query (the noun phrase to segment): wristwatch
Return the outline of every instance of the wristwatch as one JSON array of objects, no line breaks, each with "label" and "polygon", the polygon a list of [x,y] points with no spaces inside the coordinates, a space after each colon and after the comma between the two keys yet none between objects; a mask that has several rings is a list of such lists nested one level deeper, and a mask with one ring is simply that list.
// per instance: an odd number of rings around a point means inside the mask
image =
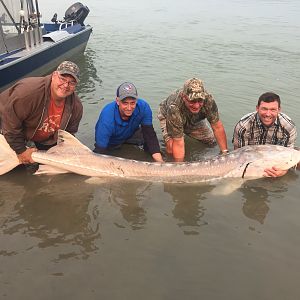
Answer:
[{"label": "wristwatch", "polygon": [[227,149],[222,150],[220,151],[220,155],[224,155],[229,153],[229,150]]}]

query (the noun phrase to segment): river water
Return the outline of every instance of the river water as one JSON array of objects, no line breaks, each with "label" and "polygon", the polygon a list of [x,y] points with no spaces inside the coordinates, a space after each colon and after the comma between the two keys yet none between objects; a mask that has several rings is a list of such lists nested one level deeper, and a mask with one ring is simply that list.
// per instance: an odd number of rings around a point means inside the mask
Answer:
[{"label": "river water", "polygon": [[[87,182],[85,177],[73,174],[54,176],[34,177],[23,170],[17,170],[0,178],[0,299],[222,299],[265,300],[298,299],[300,294],[299,278],[300,266],[299,172],[291,172],[279,179],[262,179],[248,182],[228,195],[215,195],[216,185],[178,185],[120,180],[108,180]],[[216,99],[230,146],[233,127],[243,114],[254,110],[259,95],[266,91],[274,91],[281,96],[283,109],[298,125],[300,121],[299,101],[300,39],[300,2],[296,0],[180,0],[124,1],[85,0],[84,4],[91,10],[86,22],[92,25],[94,29],[85,54],[74,58],[82,70],[78,92],[83,102],[85,112],[77,137],[91,148],[94,142],[94,126],[101,108],[114,98],[116,88],[123,80],[136,83],[140,96],[149,101],[155,117],[159,102],[190,77],[200,77]],[[72,1],[40,1],[40,8],[46,21],[55,11],[61,17]],[[194,160],[217,153],[218,148],[208,149],[188,139],[187,160]],[[136,148],[124,147],[119,154],[124,157],[149,160],[148,156]],[[161,141],[161,135],[158,122],[154,116],[154,125]]]}]

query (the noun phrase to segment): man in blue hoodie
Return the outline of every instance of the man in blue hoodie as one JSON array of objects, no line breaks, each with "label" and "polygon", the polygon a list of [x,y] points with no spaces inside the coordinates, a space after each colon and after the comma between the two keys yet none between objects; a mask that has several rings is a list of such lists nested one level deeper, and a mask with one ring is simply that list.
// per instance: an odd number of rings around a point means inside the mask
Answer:
[{"label": "man in blue hoodie", "polygon": [[94,152],[102,154],[107,154],[109,150],[120,146],[121,144],[126,143],[144,145],[144,149],[151,154],[154,161],[163,162],[157,137],[153,127],[152,118],[152,112],[150,106],[145,100],[138,98],[137,88],[131,82],[123,82],[117,89],[116,96],[116,100],[106,105],[101,112],[95,128],[95,147]]}]

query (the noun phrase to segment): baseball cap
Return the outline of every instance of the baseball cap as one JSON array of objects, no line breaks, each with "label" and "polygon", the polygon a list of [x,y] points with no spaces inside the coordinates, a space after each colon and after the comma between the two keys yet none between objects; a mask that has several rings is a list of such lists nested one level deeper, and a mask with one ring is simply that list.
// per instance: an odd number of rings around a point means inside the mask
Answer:
[{"label": "baseball cap", "polygon": [[184,94],[185,94],[189,97],[190,101],[194,101],[198,99],[203,99],[203,100],[207,98],[209,94],[207,92],[204,87],[202,80],[201,80],[197,78],[191,78],[184,83],[183,90]]},{"label": "baseball cap", "polygon": [[80,70],[78,66],[74,63],[70,61],[64,61],[58,66],[57,71],[62,75],[67,74],[73,76],[78,84],[79,81],[79,74]]},{"label": "baseball cap", "polygon": [[116,96],[122,100],[129,97],[137,99],[138,97],[137,90],[133,83],[127,82],[123,82],[117,89]]}]

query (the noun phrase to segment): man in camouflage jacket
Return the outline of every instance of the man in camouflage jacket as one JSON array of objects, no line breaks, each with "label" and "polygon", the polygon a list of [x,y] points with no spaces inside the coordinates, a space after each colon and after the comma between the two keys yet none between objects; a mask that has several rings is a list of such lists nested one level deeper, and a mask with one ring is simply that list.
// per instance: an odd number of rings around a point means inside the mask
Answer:
[{"label": "man in camouflage jacket", "polygon": [[[211,146],[217,142],[219,146],[221,153],[227,153],[227,140],[224,127],[219,117],[218,109],[216,103],[213,98],[205,89],[201,80],[196,78],[191,78],[185,82],[183,88],[178,90],[171,94],[168,98],[161,102],[158,114],[167,152],[172,155],[175,161],[180,162],[184,160],[185,154],[184,134],[185,134],[202,142]],[[210,124],[211,128],[207,125],[207,120]]]}]

